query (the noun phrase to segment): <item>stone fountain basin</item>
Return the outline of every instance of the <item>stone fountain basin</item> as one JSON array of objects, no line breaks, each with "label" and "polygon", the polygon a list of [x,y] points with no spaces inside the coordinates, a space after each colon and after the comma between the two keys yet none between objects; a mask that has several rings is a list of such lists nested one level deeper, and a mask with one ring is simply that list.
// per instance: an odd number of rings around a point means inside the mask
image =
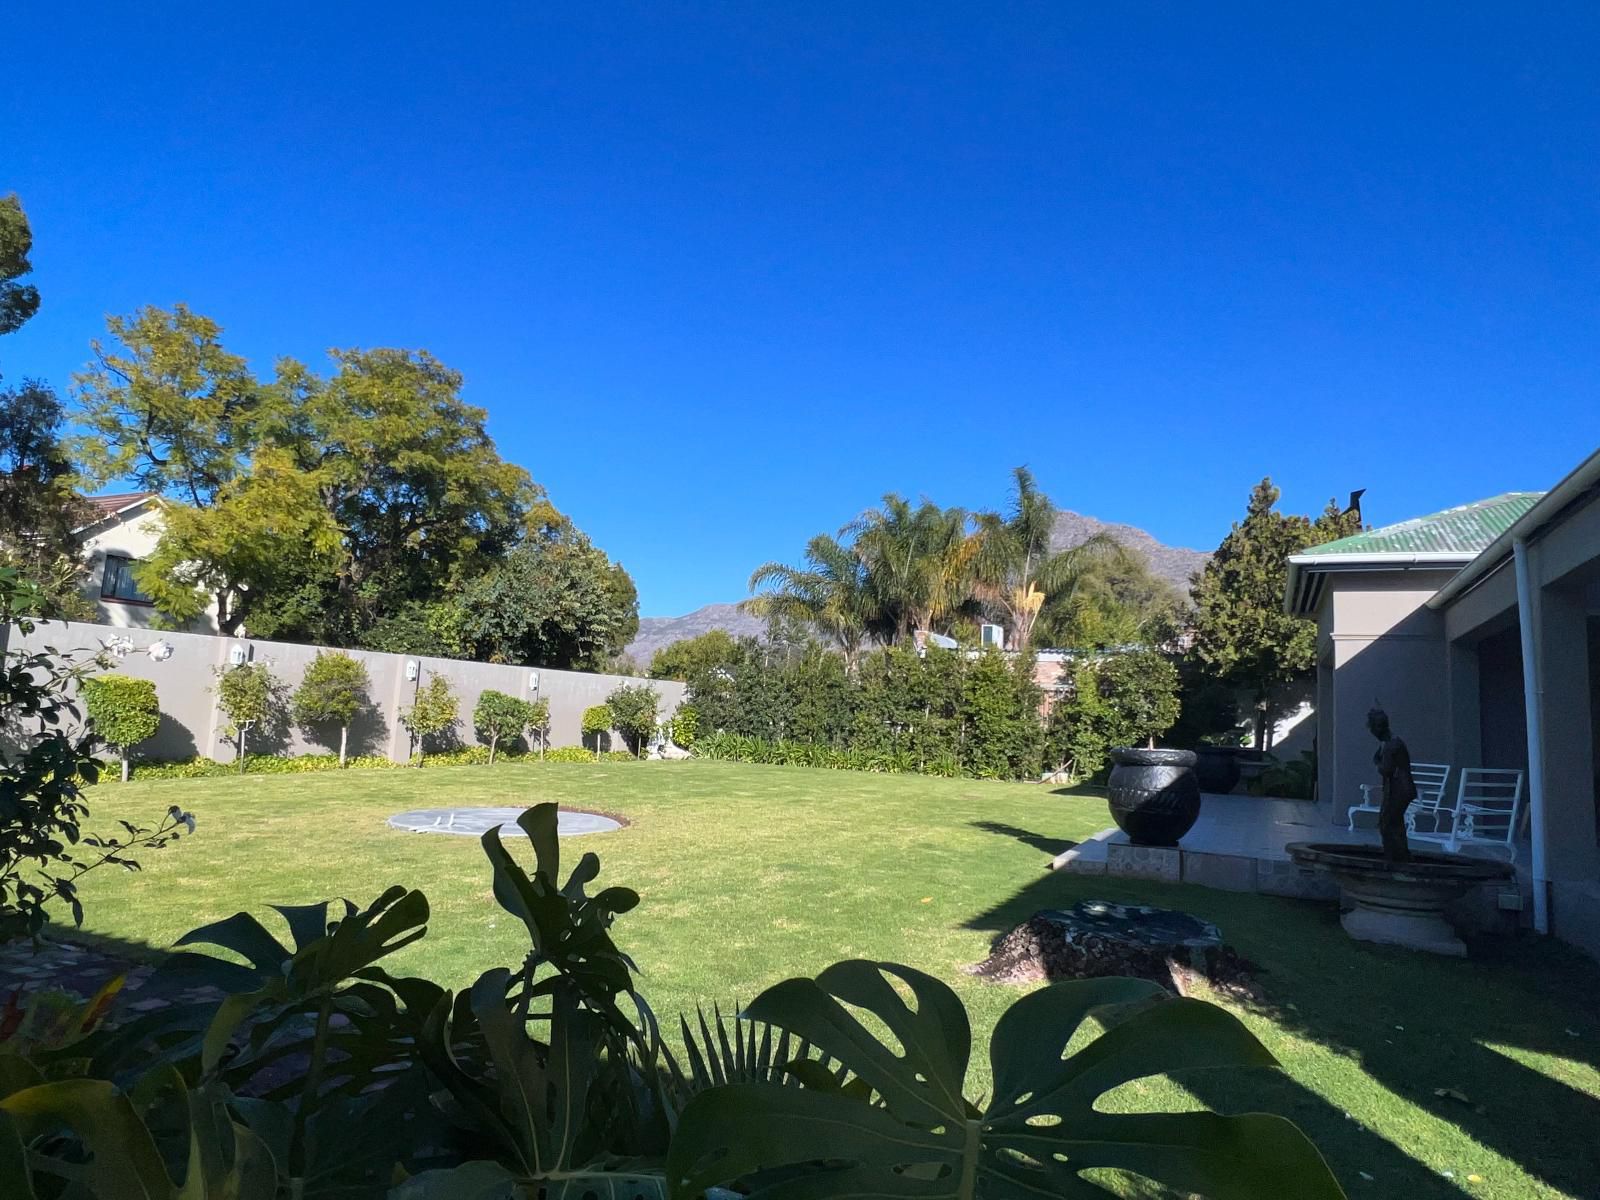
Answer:
[{"label": "stone fountain basin", "polygon": [[1285,850],[1297,864],[1333,874],[1351,905],[1340,920],[1346,930],[1356,939],[1463,957],[1467,948],[1445,917],[1446,908],[1476,886],[1515,879],[1510,864],[1452,854],[1413,851],[1410,861],[1394,864],[1384,858],[1381,847],[1346,843],[1291,843]]}]

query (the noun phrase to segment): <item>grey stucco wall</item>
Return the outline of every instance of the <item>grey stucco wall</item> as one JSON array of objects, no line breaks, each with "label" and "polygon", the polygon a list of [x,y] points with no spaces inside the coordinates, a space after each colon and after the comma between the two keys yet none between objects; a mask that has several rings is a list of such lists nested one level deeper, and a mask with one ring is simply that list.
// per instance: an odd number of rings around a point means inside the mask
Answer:
[{"label": "grey stucco wall", "polygon": [[[11,630],[11,649],[30,650],[51,646],[60,651],[97,651],[118,637],[132,642],[133,650],[115,661],[114,671],[155,681],[163,718],[156,736],[138,748],[139,758],[179,759],[198,754],[227,762],[234,757],[232,743],[223,736],[226,723],[212,693],[216,669],[229,663],[231,648],[242,647],[248,661],[266,662],[292,692],[321,647],[256,639],[112,627],[74,622],[41,622],[30,636]],[[397,716],[411,704],[422,680],[435,673],[447,678],[459,702],[460,717],[455,736],[461,746],[480,744],[471,727],[471,715],[481,693],[493,689],[524,699],[548,699],[551,711],[550,746],[580,745],[582,710],[601,703],[621,683],[648,683],[661,698],[660,711],[668,715],[682,702],[684,684],[611,675],[350,650],[346,652],[366,665],[373,708],[351,725],[350,752],[383,755],[402,762],[409,751],[409,739]],[[322,753],[337,749],[338,729],[307,731],[292,727],[251,737],[246,750],[289,754]],[[173,647],[171,658],[157,662],[146,653],[151,645],[164,641]],[[415,681],[405,678],[408,660],[420,664]],[[537,692],[529,685],[537,674]]]}]

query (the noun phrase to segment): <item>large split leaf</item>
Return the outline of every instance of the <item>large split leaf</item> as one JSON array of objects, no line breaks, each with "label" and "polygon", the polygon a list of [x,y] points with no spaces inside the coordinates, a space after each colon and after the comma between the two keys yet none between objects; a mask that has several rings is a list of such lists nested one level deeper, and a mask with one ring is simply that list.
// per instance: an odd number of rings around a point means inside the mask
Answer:
[{"label": "large split leaf", "polygon": [[[797,1070],[806,1088],[736,1083],[696,1095],[682,1115],[667,1165],[674,1196],[687,1200],[711,1185],[744,1181],[753,1199],[826,1200],[843,1196],[1013,1200],[1111,1195],[1083,1172],[1105,1168],[1131,1172],[1178,1191],[1219,1200],[1335,1200],[1343,1195],[1315,1147],[1288,1121],[1269,1115],[1226,1116],[1213,1113],[1115,1113],[1095,1107],[1102,1096],[1125,1083],[1158,1074],[1207,1068],[1275,1065],[1267,1050],[1226,1010],[1196,1000],[1170,999],[1153,983],[1123,978],[1059,983],[1022,997],[998,1022],[990,1048],[995,1095],[982,1112],[963,1098],[971,1031],[958,997],[939,980],[896,964],[850,961],[828,968],[814,980],[786,980],[759,996],[745,1014],[804,1039],[851,1074],[851,1086],[839,1087],[837,1073]],[[1067,1048],[1091,1013],[1117,1005],[1139,1007],[1073,1054]],[[879,1037],[852,1010],[868,1012],[889,1036]]]}]

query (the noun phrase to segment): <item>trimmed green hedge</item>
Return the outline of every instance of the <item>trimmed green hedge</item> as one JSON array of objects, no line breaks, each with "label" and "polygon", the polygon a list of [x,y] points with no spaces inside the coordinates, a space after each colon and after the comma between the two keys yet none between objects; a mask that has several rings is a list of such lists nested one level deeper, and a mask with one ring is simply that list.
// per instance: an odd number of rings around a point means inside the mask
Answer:
[{"label": "trimmed green hedge", "polygon": [[964,775],[960,760],[952,754],[940,754],[922,760],[907,750],[869,750],[857,748],[839,748],[802,742],[774,741],[728,733],[719,733],[698,738],[694,750],[696,757],[757,764],[799,766],[884,773],[909,773],[951,778]]},{"label": "trimmed green hedge", "polygon": [[[239,773],[237,763],[221,763],[201,757],[171,762],[146,761],[133,764],[132,778],[142,780],[236,777]],[[290,774],[339,770],[337,754],[310,754],[291,757],[247,755],[246,774]],[[495,762],[555,763],[597,762],[595,753],[582,747],[562,747],[547,751],[542,760],[536,751],[499,751]],[[451,751],[431,753],[423,760],[426,766],[488,765],[488,747],[474,746]],[[393,762],[381,756],[350,756],[347,769],[400,769],[413,764]],[[604,754],[605,761],[638,761],[632,753],[617,751]],[[109,780],[111,776],[102,776],[102,782]]]}]

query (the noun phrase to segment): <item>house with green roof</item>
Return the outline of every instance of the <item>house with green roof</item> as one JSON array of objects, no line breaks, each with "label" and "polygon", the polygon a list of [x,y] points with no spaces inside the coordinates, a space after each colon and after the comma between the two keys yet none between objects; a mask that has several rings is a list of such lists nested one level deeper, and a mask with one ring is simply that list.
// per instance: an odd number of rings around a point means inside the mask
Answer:
[{"label": "house with green roof", "polygon": [[[1533,925],[1600,954],[1600,788],[1594,750],[1600,742],[1600,455],[1598,450],[1548,492],[1508,492],[1321,545],[1289,559],[1285,608],[1318,623],[1316,698],[1318,793],[1335,825],[1343,827],[1365,784],[1376,784],[1373,739],[1364,726],[1367,711],[1383,707],[1417,762],[1524,771],[1528,818],[1516,858]],[[1445,799],[1453,800],[1454,773]]]}]

